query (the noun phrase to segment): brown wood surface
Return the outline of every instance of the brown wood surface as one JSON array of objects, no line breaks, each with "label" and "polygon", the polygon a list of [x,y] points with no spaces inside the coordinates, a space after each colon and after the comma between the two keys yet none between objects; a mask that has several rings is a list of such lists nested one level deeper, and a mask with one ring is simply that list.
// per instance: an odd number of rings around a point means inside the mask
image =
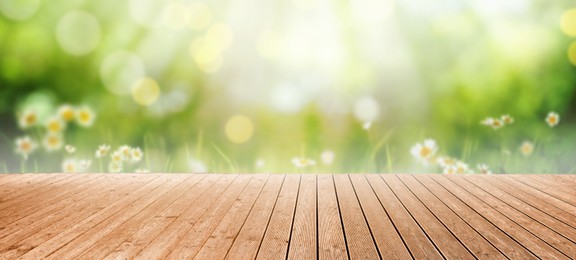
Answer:
[{"label": "brown wood surface", "polygon": [[426,259],[461,258],[496,259],[576,259],[576,193],[573,188],[576,183],[576,175],[461,175],[295,174],[279,175],[191,174],[0,174],[0,259],[274,259]]}]

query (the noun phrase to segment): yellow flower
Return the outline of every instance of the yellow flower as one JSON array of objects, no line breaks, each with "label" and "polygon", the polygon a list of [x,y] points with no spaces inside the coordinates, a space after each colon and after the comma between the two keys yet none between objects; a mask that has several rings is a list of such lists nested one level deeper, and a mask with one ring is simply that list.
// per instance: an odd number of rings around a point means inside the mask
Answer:
[{"label": "yellow flower", "polygon": [[446,156],[442,156],[437,159],[437,163],[442,167],[454,166],[456,164],[457,160],[453,158]]},{"label": "yellow flower", "polygon": [[95,114],[90,108],[86,107],[79,108],[76,114],[76,120],[79,125],[86,127],[90,127],[93,123],[95,119]]},{"label": "yellow flower", "polygon": [[133,162],[137,162],[141,160],[143,156],[143,153],[140,148],[134,148],[132,149],[131,150],[131,159]]},{"label": "yellow flower", "polygon": [[487,118],[481,122],[484,125],[489,126],[496,130],[497,129],[502,128],[500,127],[504,126],[504,122],[500,119],[497,119],[489,117]]},{"label": "yellow flower", "polygon": [[35,125],[38,123],[38,114],[34,111],[25,111],[19,119],[19,126],[23,129],[25,129]]},{"label": "yellow flower", "polygon": [[70,145],[65,145],[65,149],[67,153],[71,154],[75,152],[76,150],[76,148],[74,146]]},{"label": "yellow flower", "polygon": [[459,161],[460,162],[457,162],[455,166],[455,170],[457,174],[462,174],[471,173],[471,171],[467,164]]},{"label": "yellow flower", "polygon": [[66,104],[61,106],[58,109],[58,116],[64,121],[68,122],[74,120],[76,113],[75,108],[69,105]]},{"label": "yellow flower", "polygon": [[316,164],[316,162],[315,161],[308,158],[302,157],[292,158],[292,163],[298,168],[304,168],[308,166],[312,166]]},{"label": "yellow flower", "polygon": [[488,165],[484,164],[480,164],[476,167],[478,167],[478,170],[480,174],[484,174],[491,175],[492,173],[493,172],[489,169]]},{"label": "yellow flower", "polygon": [[130,146],[124,145],[117,150],[122,157],[122,160],[128,161],[131,160],[132,154],[132,149]]},{"label": "yellow flower", "polygon": [[21,155],[26,159],[27,159],[29,154],[30,154],[36,150],[38,145],[29,137],[27,136],[23,136],[25,137],[17,138],[16,141],[16,153]]},{"label": "yellow flower", "polygon": [[510,115],[506,114],[501,116],[501,120],[504,124],[508,125],[513,123],[514,121],[514,120]]},{"label": "yellow flower", "polygon": [[116,162],[114,161],[109,164],[109,171],[115,173],[117,173],[122,171],[122,163],[120,162]]},{"label": "yellow flower", "polygon": [[546,122],[550,127],[554,127],[555,126],[559,123],[560,119],[559,115],[557,113],[553,112],[549,112],[546,118]]},{"label": "yellow flower", "polygon": [[532,154],[534,149],[534,144],[528,141],[524,141],[520,147],[520,149],[521,153],[525,156],[528,156]]},{"label": "yellow flower", "polygon": [[59,150],[62,148],[63,144],[63,140],[62,135],[61,135],[57,133],[48,133],[43,140],[43,145],[46,150],[50,152],[53,151]]},{"label": "yellow flower", "polygon": [[96,152],[96,157],[99,158],[105,157],[108,153],[110,149],[110,146],[105,144],[104,145],[100,145]]},{"label": "yellow flower", "polygon": [[427,139],[422,143],[418,143],[413,146],[410,151],[413,156],[417,159],[425,164],[429,163],[429,162],[434,156],[438,149],[437,144],[436,146],[436,141],[432,139]]},{"label": "yellow flower", "polygon": [[64,122],[60,118],[56,117],[51,117],[46,123],[46,127],[49,132],[54,133],[58,133],[62,132],[65,128],[66,126]]},{"label": "yellow flower", "polygon": [[68,173],[74,173],[78,172],[78,168],[77,161],[73,159],[65,159],[62,164],[62,168],[63,172]]},{"label": "yellow flower", "polygon": [[456,166],[454,165],[450,165],[446,167],[444,167],[443,172],[445,174],[456,174]]},{"label": "yellow flower", "polygon": [[118,151],[114,151],[111,155],[111,158],[112,162],[117,163],[121,163],[123,159],[123,158],[122,154]]}]

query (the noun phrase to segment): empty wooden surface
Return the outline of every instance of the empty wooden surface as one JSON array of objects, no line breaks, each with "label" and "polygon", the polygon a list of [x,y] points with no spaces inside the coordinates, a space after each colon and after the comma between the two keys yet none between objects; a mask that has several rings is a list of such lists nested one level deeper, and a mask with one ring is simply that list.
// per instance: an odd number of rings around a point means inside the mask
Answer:
[{"label": "empty wooden surface", "polygon": [[298,259],[538,259],[575,259],[576,253],[576,175],[464,175],[290,174],[286,175],[240,174],[0,174],[0,259]]}]

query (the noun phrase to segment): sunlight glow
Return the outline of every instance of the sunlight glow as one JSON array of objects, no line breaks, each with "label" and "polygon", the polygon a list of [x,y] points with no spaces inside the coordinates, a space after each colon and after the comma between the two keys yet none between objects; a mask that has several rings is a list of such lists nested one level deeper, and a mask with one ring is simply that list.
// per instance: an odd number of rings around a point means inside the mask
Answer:
[{"label": "sunlight glow", "polygon": [[132,96],[135,101],[139,104],[144,106],[148,106],[154,103],[158,98],[160,93],[160,89],[158,83],[154,79],[146,77],[136,82],[132,88]]},{"label": "sunlight glow", "polygon": [[254,131],[254,127],[252,121],[248,117],[241,115],[237,115],[228,119],[226,123],[225,129],[226,135],[230,141],[240,144],[245,142],[251,139]]},{"label": "sunlight glow", "polygon": [[576,36],[576,8],[572,8],[574,9],[567,10],[562,16],[561,21],[561,27],[564,33],[570,36]]}]

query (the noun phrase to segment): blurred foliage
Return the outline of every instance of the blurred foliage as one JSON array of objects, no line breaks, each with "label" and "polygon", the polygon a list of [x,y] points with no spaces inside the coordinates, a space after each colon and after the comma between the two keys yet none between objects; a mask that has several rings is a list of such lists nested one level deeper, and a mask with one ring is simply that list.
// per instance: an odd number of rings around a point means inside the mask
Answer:
[{"label": "blurred foliage", "polygon": [[[572,1],[518,0],[504,1],[460,0],[456,1],[376,0],[339,1],[315,0],[250,1],[246,2],[186,0],[64,0],[56,2],[37,0],[8,0],[0,2],[0,172],[40,171],[57,173],[69,159],[92,160],[90,171],[109,171],[108,160],[94,157],[99,145],[140,147],[144,153],[143,161],[122,170],[133,171],[139,168],[157,172],[443,172],[435,161],[424,165],[410,154],[411,147],[427,138],[435,139],[439,149],[435,155],[446,155],[465,162],[472,168],[486,163],[494,173],[576,173],[575,148],[576,70],[576,6]],[[64,143],[78,149],[73,153],[66,152],[64,146],[48,153],[41,143],[47,131],[41,126],[64,104],[91,107],[97,118],[91,127],[83,127],[70,123],[63,133]],[[16,139],[29,135],[40,147],[26,159],[16,153]],[[480,123],[487,117],[498,117],[505,114],[512,115],[514,123],[495,130]],[[17,123],[26,111],[34,111],[39,117],[38,126],[24,129]],[[544,119],[552,110],[560,114],[560,123],[553,128]],[[526,156],[519,149],[526,140],[534,145],[534,151]],[[334,152],[334,161],[323,160],[326,151]],[[229,120],[240,115],[245,121]],[[302,157],[309,160],[292,161],[294,157]]]}]

